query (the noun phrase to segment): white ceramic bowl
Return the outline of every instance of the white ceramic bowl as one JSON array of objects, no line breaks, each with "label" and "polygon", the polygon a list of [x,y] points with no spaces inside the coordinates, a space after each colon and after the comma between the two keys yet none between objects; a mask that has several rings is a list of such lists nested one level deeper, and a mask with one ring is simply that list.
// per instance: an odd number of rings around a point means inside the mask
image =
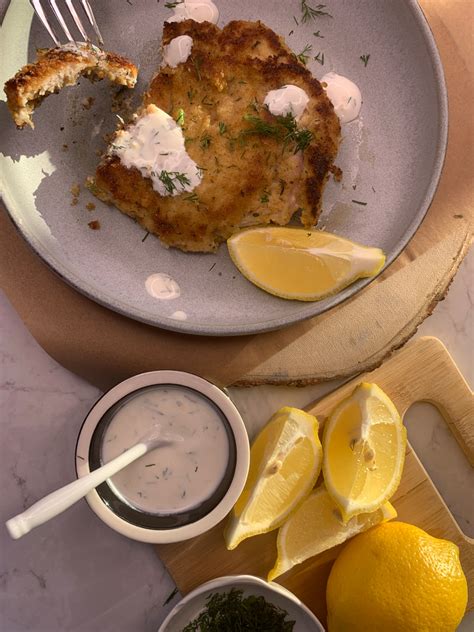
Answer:
[{"label": "white ceramic bowl", "polygon": [[198,615],[205,605],[207,596],[216,592],[227,592],[232,588],[241,589],[245,595],[263,596],[269,602],[287,611],[289,620],[295,620],[294,632],[324,632],[324,628],[314,614],[290,591],[278,584],[250,575],[235,575],[217,578],[201,585],[182,599],[169,614],[159,628],[158,632],[181,632],[184,627]]},{"label": "white ceramic bowl", "polygon": [[168,543],[186,540],[209,530],[227,515],[237,500],[244,486],[248,473],[250,454],[248,435],[242,419],[236,407],[223,391],[203,378],[188,373],[176,371],[154,371],[134,376],[120,383],[102,396],[96,403],[87,416],[80,431],[76,448],[76,471],[79,478],[90,472],[90,449],[95,430],[108,410],[127,395],[145,387],[164,384],[183,386],[199,392],[214,403],[226,419],[235,440],[235,467],[230,484],[221,500],[207,514],[193,522],[173,528],[160,529],[141,526],[123,518],[115,513],[95,489],[86,496],[87,502],[100,519],[113,529],[134,540],[151,543]]}]

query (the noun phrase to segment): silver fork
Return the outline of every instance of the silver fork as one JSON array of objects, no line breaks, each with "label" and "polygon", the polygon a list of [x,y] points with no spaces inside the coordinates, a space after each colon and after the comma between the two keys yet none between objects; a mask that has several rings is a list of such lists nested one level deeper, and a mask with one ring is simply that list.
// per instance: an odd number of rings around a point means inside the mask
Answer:
[{"label": "silver fork", "polygon": [[[50,22],[42,4],[46,4],[46,0],[29,0],[37,15],[53,40],[57,46],[61,46],[61,41],[57,36],[53,26]],[[50,7],[68,42],[75,42],[77,40],[71,33],[58,5],[57,0],[47,0],[47,3]],[[98,41],[100,47],[104,47],[103,39],[98,26],[90,4],[87,0],[77,0],[82,7],[89,24],[93,29]],[[73,3],[73,0],[63,0],[84,42],[92,43]]]}]

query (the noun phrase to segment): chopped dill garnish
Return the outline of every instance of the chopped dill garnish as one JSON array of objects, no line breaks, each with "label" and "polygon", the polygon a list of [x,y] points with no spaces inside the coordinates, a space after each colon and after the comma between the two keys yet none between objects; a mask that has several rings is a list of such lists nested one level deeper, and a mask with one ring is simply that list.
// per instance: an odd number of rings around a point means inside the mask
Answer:
[{"label": "chopped dill garnish", "polygon": [[352,202],[355,203],[359,205],[366,206],[367,204],[368,203],[364,202],[358,200],[352,199]]},{"label": "chopped dill garnish", "polygon": [[310,57],[310,54],[312,50],[312,45],[309,44],[308,43],[300,53],[295,55],[298,60],[299,61],[304,65],[306,65]]},{"label": "chopped dill garnish", "polygon": [[175,171],[169,172],[165,170],[162,170],[157,178],[163,183],[166,191],[170,194],[179,189],[176,185],[176,182],[178,182],[182,189],[183,189],[190,184],[190,180],[184,173],[180,173]]},{"label": "chopped dill garnish", "polygon": [[200,138],[200,145],[202,149],[206,149],[210,146],[212,139],[210,135],[206,133],[204,133]]},{"label": "chopped dill garnish", "polygon": [[184,126],[184,111],[181,107],[178,111],[178,114],[176,119],[176,123],[182,127]]},{"label": "chopped dill garnish", "polygon": [[314,20],[318,17],[326,16],[332,18],[333,16],[329,12],[325,11],[326,5],[322,4],[319,4],[314,8],[307,4],[307,0],[301,0],[301,11],[302,15],[301,20],[302,23],[306,23],[309,21]]},{"label": "chopped dill garnish", "polygon": [[191,90],[187,91],[187,95],[188,99],[191,104],[193,103],[193,98],[195,94],[195,90],[194,92],[191,88]]},{"label": "chopped dill garnish", "polygon": [[294,30],[291,30],[288,34],[288,36],[291,36],[294,32]]},{"label": "chopped dill garnish", "polygon": [[299,23],[296,17],[294,15],[293,18],[297,26],[299,26]]},{"label": "chopped dill garnish", "polygon": [[195,69],[196,74],[198,81],[201,81],[202,79],[200,68],[201,66],[201,59],[195,58],[191,58],[193,64]]},{"label": "chopped dill garnish", "polygon": [[368,62],[370,57],[370,54],[368,54],[360,56],[360,60],[363,62],[365,67],[367,67]]},{"label": "chopped dill garnish", "polygon": [[265,190],[260,198],[260,202],[263,204],[267,204],[269,201],[269,192]]},{"label": "chopped dill garnish", "polygon": [[146,240],[150,233],[148,232],[150,231],[147,231],[141,241],[144,242]]},{"label": "chopped dill garnish", "polygon": [[324,52],[323,54],[320,50],[317,55],[313,59],[322,65],[324,65]]},{"label": "chopped dill garnish", "polygon": [[173,590],[163,603],[162,605],[163,607],[167,605],[176,595],[178,593],[178,589],[176,586]]},{"label": "chopped dill garnish", "polygon": [[169,9],[173,9],[180,4],[181,4],[185,1],[183,0],[175,0],[177,1],[166,2],[164,6]]},{"label": "chopped dill garnish", "polygon": [[250,135],[260,135],[274,138],[283,143],[283,150],[288,144],[292,144],[294,153],[304,150],[311,142],[313,138],[312,131],[305,129],[298,129],[296,121],[293,115],[290,113],[285,116],[278,116],[274,117],[277,123],[269,122],[259,117],[252,115],[245,115],[244,120],[251,124],[239,134],[243,137]]},{"label": "chopped dill garnish", "polygon": [[227,126],[223,121],[219,122],[219,131],[220,135],[224,135],[227,131]]},{"label": "chopped dill garnish", "polygon": [[279,180],[280,186],[280,191],[279,195],[281,196],[282,195],[284,191],[286,186],[286,182],[282,179]]},{"label": "chopped dill garnish", "polygon": [[184,198],[185,201],[189,201],[196,204],[199,204],[200,201],[199,198],[196,193],[192,193]]},{"label": "chopped dill garnish", "polygon": [[240,632],[246,630],[265,632],[290,632],[294,630],[295,622],[288,619],[288,612],[279,607],[267,602],[263,596],[244,595],[243,591],[233,588],[228,593],[211,593],[207,598],[206,604],[200,614],[183,628],[182,632],[196,632],[200,631],[215,632],[223,630],[227,632]]}]

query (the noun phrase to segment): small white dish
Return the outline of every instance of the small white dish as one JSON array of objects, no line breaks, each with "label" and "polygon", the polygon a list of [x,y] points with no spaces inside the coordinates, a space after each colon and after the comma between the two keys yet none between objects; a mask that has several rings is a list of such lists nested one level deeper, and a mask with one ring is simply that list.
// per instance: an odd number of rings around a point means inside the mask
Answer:
[{"label": "small white dish", "polygon": [[242,590],[245,595],[263,596],[266,601],[287,611],[289,620],[295,621],[293,632],[324,632],[324,628],[314,614],[290,591],[278,584],[250,575],[235,575],[217,578],[203,584],[184,597],[173,609],[168,615],[159,628],[157,632],[181,632],[186,625],[197,617],[206,604],[207,597],[214,592],[229,592],[232,588]]},{"label": "small white dish", "polygon": [[115,494],[112,487],[105,483],[90,492],[86,497],[88,504],[101,520],[113,529],[131,539],[149,543],[168,543],[182,541],[196,536],[209,530],[224,518],[230,511],[237,500],[244,486],[248,472],[250,456],[249,440],[245,426],[238,410],[226,394],[216,386],[204,379],[192,374],[176,371],[154,371],[134,376],[122,382],[103,395],[95,404],[85,419],[80,431],[76,447],[76,470],[78,477],[84,476],[99,465],[97,458],[99,438],[103,421],[112,407],[137,391],[149,387],[161,385],[178,386],[193,390],[208,399],[218,410],[226,423],[228,431],[233,439],[233,456],[224,488],[220,488],[219,496],[207,502],[189,518],[178,522],[172,517],[148,514],[131,507]]}]

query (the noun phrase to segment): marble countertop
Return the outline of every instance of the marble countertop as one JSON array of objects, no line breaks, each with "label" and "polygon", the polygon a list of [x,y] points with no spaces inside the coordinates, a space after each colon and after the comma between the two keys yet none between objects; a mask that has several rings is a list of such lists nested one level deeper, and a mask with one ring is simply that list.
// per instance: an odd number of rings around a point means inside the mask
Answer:
[{"label": "marble countertop", "polygon": [[[84,500],[66,512],[18,541],[11,541],[4,527],[0,528],[0,629],[5,632],[153,632],[179,598],[172,581],[151,546],[128,540],[106,527],[91,511]],[[75,477],[73,454],[78,431],[87,412],[100,394],[98,390],[58,365],[35,342],[4,295],[0,294],[1,323],[0,346],[1,371],[0,382],[1,414],[0,437],[0,471],[2,483],[1,523]],[[418,405],[405,417],[411,442],[465,533],[474,537],[474,502],[466,502],[466,490],[474,490],[474,474],[440,416],[426,405]],[[472,302],[473,298],[474,256],[472,252],[463,264],[444,301],[437,306],[433,314],[421,327],[417,335],[435,335],[445,343],[471,385],[474,380]],[[267,417],[282,404],[302,406],[334,387],[336,383],[303,388],[265,387],[250,390],[234,389],[232,393],[251,432],[257,415]],[[474,617],[472,612],[459,628],[466,631],[474,629]],[[409,420],[416,415],[418,424],[412,425]]]}]

